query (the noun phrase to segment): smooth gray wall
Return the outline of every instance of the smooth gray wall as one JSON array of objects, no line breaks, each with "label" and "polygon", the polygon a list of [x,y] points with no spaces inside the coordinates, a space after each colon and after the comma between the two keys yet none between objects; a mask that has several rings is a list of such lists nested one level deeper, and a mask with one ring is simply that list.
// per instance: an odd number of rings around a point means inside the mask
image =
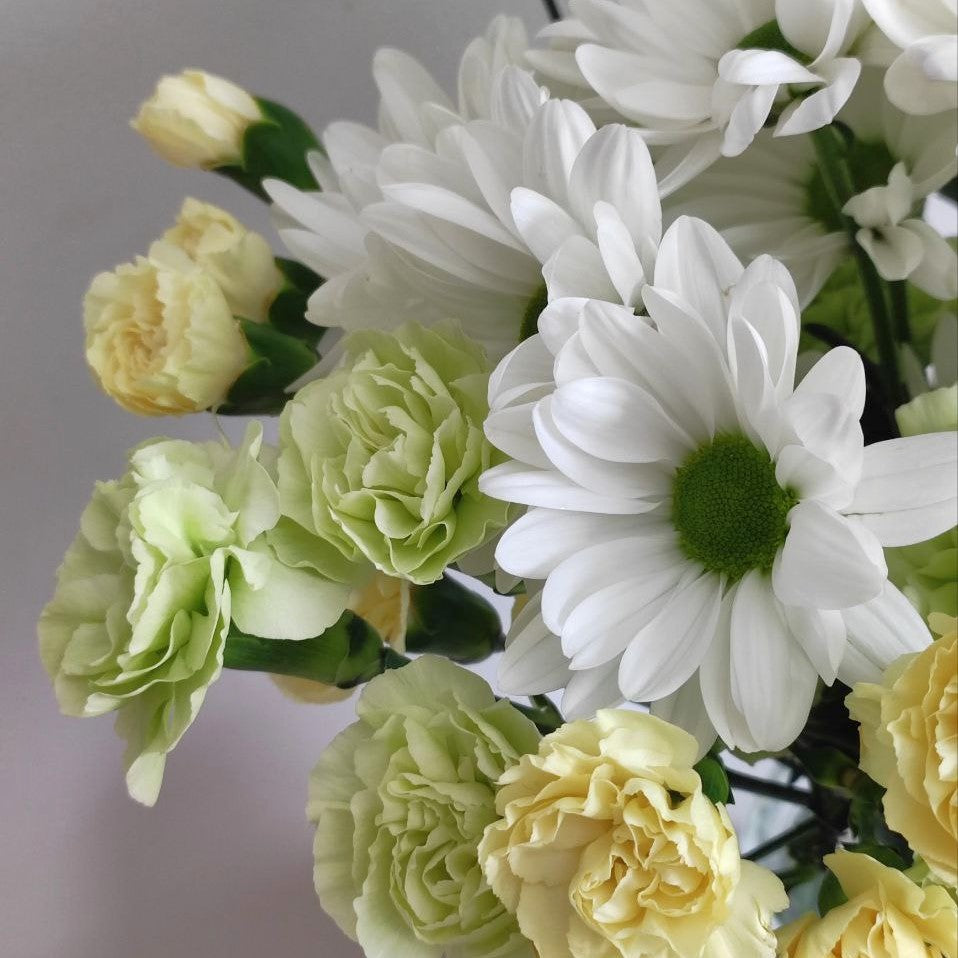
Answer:
[{"label": "smooth gray wall", "polygon": [[318,129],[337,117],[372,120],[376,97],[369,75],[370,56],[380,45],[396,45],[417,55],[447,84],[462,48],[500,8],[523,17],[532,29],[545,22],[536,0],[0,0],[0,450],[2,661],[0,668],[0,953],[7,958],[343,958],[357,954],[319,910],[311,889],[311,833],[304,819],[305,777],[327,740],[351,718],[351,705],[326,710],[288,703],[263,676],[230,673],[212,689],[200,718],[171,757],[161,798],[155,810],[141,809],[124,795],[120,746],[109,721],[62,718],[35,651],[34,624],[94,480],[114,477],[123,468],[125,449],[155,434],[208,439],[214,432],[209,417],[154,422],[125,414],[94,389],[82,358],[81,299],[91,275],[142,252],[172,220],[184,195],[191,194],[226,206],[247,223],[269,231],[263,208],[225,180],[166,167],[126,124],[161,73],[196,65],[232,78],[253,91],[291,105]]}]

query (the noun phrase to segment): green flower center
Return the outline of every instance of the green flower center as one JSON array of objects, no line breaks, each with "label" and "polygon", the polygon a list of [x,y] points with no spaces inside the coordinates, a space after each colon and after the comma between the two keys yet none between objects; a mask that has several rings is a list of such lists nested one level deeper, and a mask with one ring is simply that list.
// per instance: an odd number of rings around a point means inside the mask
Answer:
[{"label": "green flower center", "polygon": [[[856,195],[872,187],[887,185],[889,174],[897,162],[884,142],[864,142],[856,138],[847,144],[848,167],[852,177]],[[830,232],[842,232],[845,228],[844,218],[831,199],[818,165],[816,164],[805,184],[806,192],[806,214],[821,224]]]},{"label": "green flower center", "polygon": [[724,433],[689,455],[676,472],[673,485],[672,522],[679,536],[680,546],[686,556],[713,572],[723,574],[733,583],[753,569],[770,572],[776,555],[783,544],[788,530],[787,513],[799,501],[794,492],[780,487],[775,476],[775,466],[769,455],[744,436]]}]

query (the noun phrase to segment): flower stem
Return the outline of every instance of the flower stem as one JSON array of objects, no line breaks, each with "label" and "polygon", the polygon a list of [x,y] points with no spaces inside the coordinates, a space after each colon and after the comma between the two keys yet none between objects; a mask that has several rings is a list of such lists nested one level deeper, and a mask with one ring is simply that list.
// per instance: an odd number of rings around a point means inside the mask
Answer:
[{"label": "flower stem", "polygon": [[556,0],[543,0],[544,6],[551,21],[555,22],[561,20],[561,14]]},{"label": "flower stem", "polygon": [[907,316],[896,325],[893,315],[893,294],[888,285],[880,276],[870,256],[857,240],[857,224],[842,212],[845,205],[857,192],[847,158],[847,150],[842,134],[833,124],[811,133],[825,189],[836,212],[841,218],[854,255],[871,317],[887,401],[896,407],[907,400],[901,374],[897,338],[904,340],[900,333],[907,332]]},{"label": "flower stem", "polygon": [[746,860],[757,861],[773,853],[797,840],[818,830],[820,824],[814,819],[807,819],[787,831],[770,839],[743,856]]},{"label": "flower stem", "polygon": [[782,801],[788,802],[806,807],[811,807],[812,793],[783,784],[757,778],[728,768],[726,772],[730,785],[734,788]]}]

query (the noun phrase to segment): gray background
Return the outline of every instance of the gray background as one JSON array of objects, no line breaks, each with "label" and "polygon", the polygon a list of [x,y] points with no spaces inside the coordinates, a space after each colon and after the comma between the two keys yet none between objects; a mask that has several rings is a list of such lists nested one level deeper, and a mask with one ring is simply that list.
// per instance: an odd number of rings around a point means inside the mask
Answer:
[{"label": "gray background", "polygon": [[186,193],[218,203],[269,234],[263,207],[234,186],[214,176],[172,169],[155,157],[126,124],[161,73],[197,66],[232,78],[251,90],[291,105],[319,130],[336,117],[372,120],[377,98],[368,72],[374,49],[396,45],[420,57],[444,83],[451,83],[460,50],[500,8],[523,17],[532,29],[545,22],[536,0],[0,0],[0,424],[0,520],[2,632],[0,682],[0,953],[7,958],[243,958],[357,955],[317,906],[311,888],[311,834],[304,817],[306,775],[330,736],[351,718],[351,705],[325,709],[287,703],[263,676],[229,673],[211,690],[201,716],[172,756],[158,806],[147,811],[125,797],[120,746],[108,718],[83,721],[61,717],[35,651],[34,625],[94,480],[120,473],[126,449],[154,434],[206,438],[214,435],[210,417],[150,422],[124,413],[94,389],[82,360],[81,299],[92,274],[142,252],[171,222]]}]

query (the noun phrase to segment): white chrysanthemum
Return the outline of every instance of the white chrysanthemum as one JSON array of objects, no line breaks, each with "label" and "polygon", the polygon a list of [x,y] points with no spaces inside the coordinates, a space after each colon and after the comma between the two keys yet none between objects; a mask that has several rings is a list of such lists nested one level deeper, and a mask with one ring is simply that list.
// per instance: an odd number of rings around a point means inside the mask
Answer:
[{"label": "white chrysanthemum", "polygon": [[859,420],[866,395],[861,359],[849,348],[834,349],[793,387],[800,314],[794,286],[783,265],[765,256],[744,269],[721,238],[703,222],[683,217],[665,233],[644,299],[649,319],[619,305],[579,299],[556,300],[540,317],[539,332],[504,359],[491,381],[487,435],[515,460],[488,472],[480,484],[486,493],[531,507],[501,538],[496,557],[506,571],[545,582],[541,597],[542,630],[529,623],[504,656],[499,685],[508,692],[540,692],[560,687],[565,663],[571,672],[563,708],[572,715],[621,698],[650,702],[687,729],[703,725],[702,707],[726,743],[751,751],[785,747],[798,734],[808,714],[818,679],[855,681],[930,640],[925,624],[888,580],[881,547],[924,540],[956,524],[956,435],[940,433],[864,446]]},{"label": "white chrysanthemum", "polygon": [[412,319],[423,324],[453,316],[497,358],[517,341],[522,314],[541,283],[538,264],[487,210],[450,128],[471,121],[484,121],[497,128],[526,123],[542,94],[531,80],[518,94],[535,100],[504,103],[498,95],[503,68],[521,61],[526,48],[526,33],[519,19],[500,17],[465,52],[460,65],[458,103],[454,103],[416,60],[396,50],[379,50],[373,62],[373,74],[381,95],[379,131],[349,121],[330,124],[322,139],[327,155],[313,154],[310,163],[323,191],[308,194],[275,180],[265,182],[279,214],[280,236],[294,255],[327,279],[310,300],[308,318],[319,325],[347,329],[392,328]]},{"label": "white chrysanthemum", "polygon": [[892,61],[885,77],[885,87],[890,99],[903,110],[917,115],[931,115],[958,107],[958,6],[954,0],[861,0],[869,14],[892,43],[901,51]]},{"label": "white chrysanthemum", "polygon": [[[919,218],[922,201],[958,173],[955,151],[958,116],[915,117],[906,115],[889,103],[882,93],[880,71],[868,69],[839,119],[856,134],[847,160],[859,192],[845,209],[859,223],[858,239],[886,280],[906,279],[938,298],[948,299],[958,295],[958,265],[953,248],[930,226]],[[776,140],[768,132],[760,134],[747,154],[733,159],[720,159],[694,181],[673,194],[665,204],[666,222],[685,214],[703,218],[718,229],[740,257],[749,260],[765,252],[782,260],[792,273],[804,304],[811,300],[850,249],[844,223],[832,205],[818,169],[815,152],[807,138]]]},{"label": "white chrysanthemum", "polygon": [[744,151],[775,110],[778,115],[776,135],[802,134],[829,124],[850,94],[860,74],[860,60],[847,54],[868,20],[854,0],[819,0],[801,4],[788,0],[678,0],[570,0],[573,19],[544,32],[558,41],[555,49],[529,52],[528,61],[547,78],[588,86],[622,115],[640,125],[649,143],[679,144],[688,178],[720,155],[735,156]]}]

